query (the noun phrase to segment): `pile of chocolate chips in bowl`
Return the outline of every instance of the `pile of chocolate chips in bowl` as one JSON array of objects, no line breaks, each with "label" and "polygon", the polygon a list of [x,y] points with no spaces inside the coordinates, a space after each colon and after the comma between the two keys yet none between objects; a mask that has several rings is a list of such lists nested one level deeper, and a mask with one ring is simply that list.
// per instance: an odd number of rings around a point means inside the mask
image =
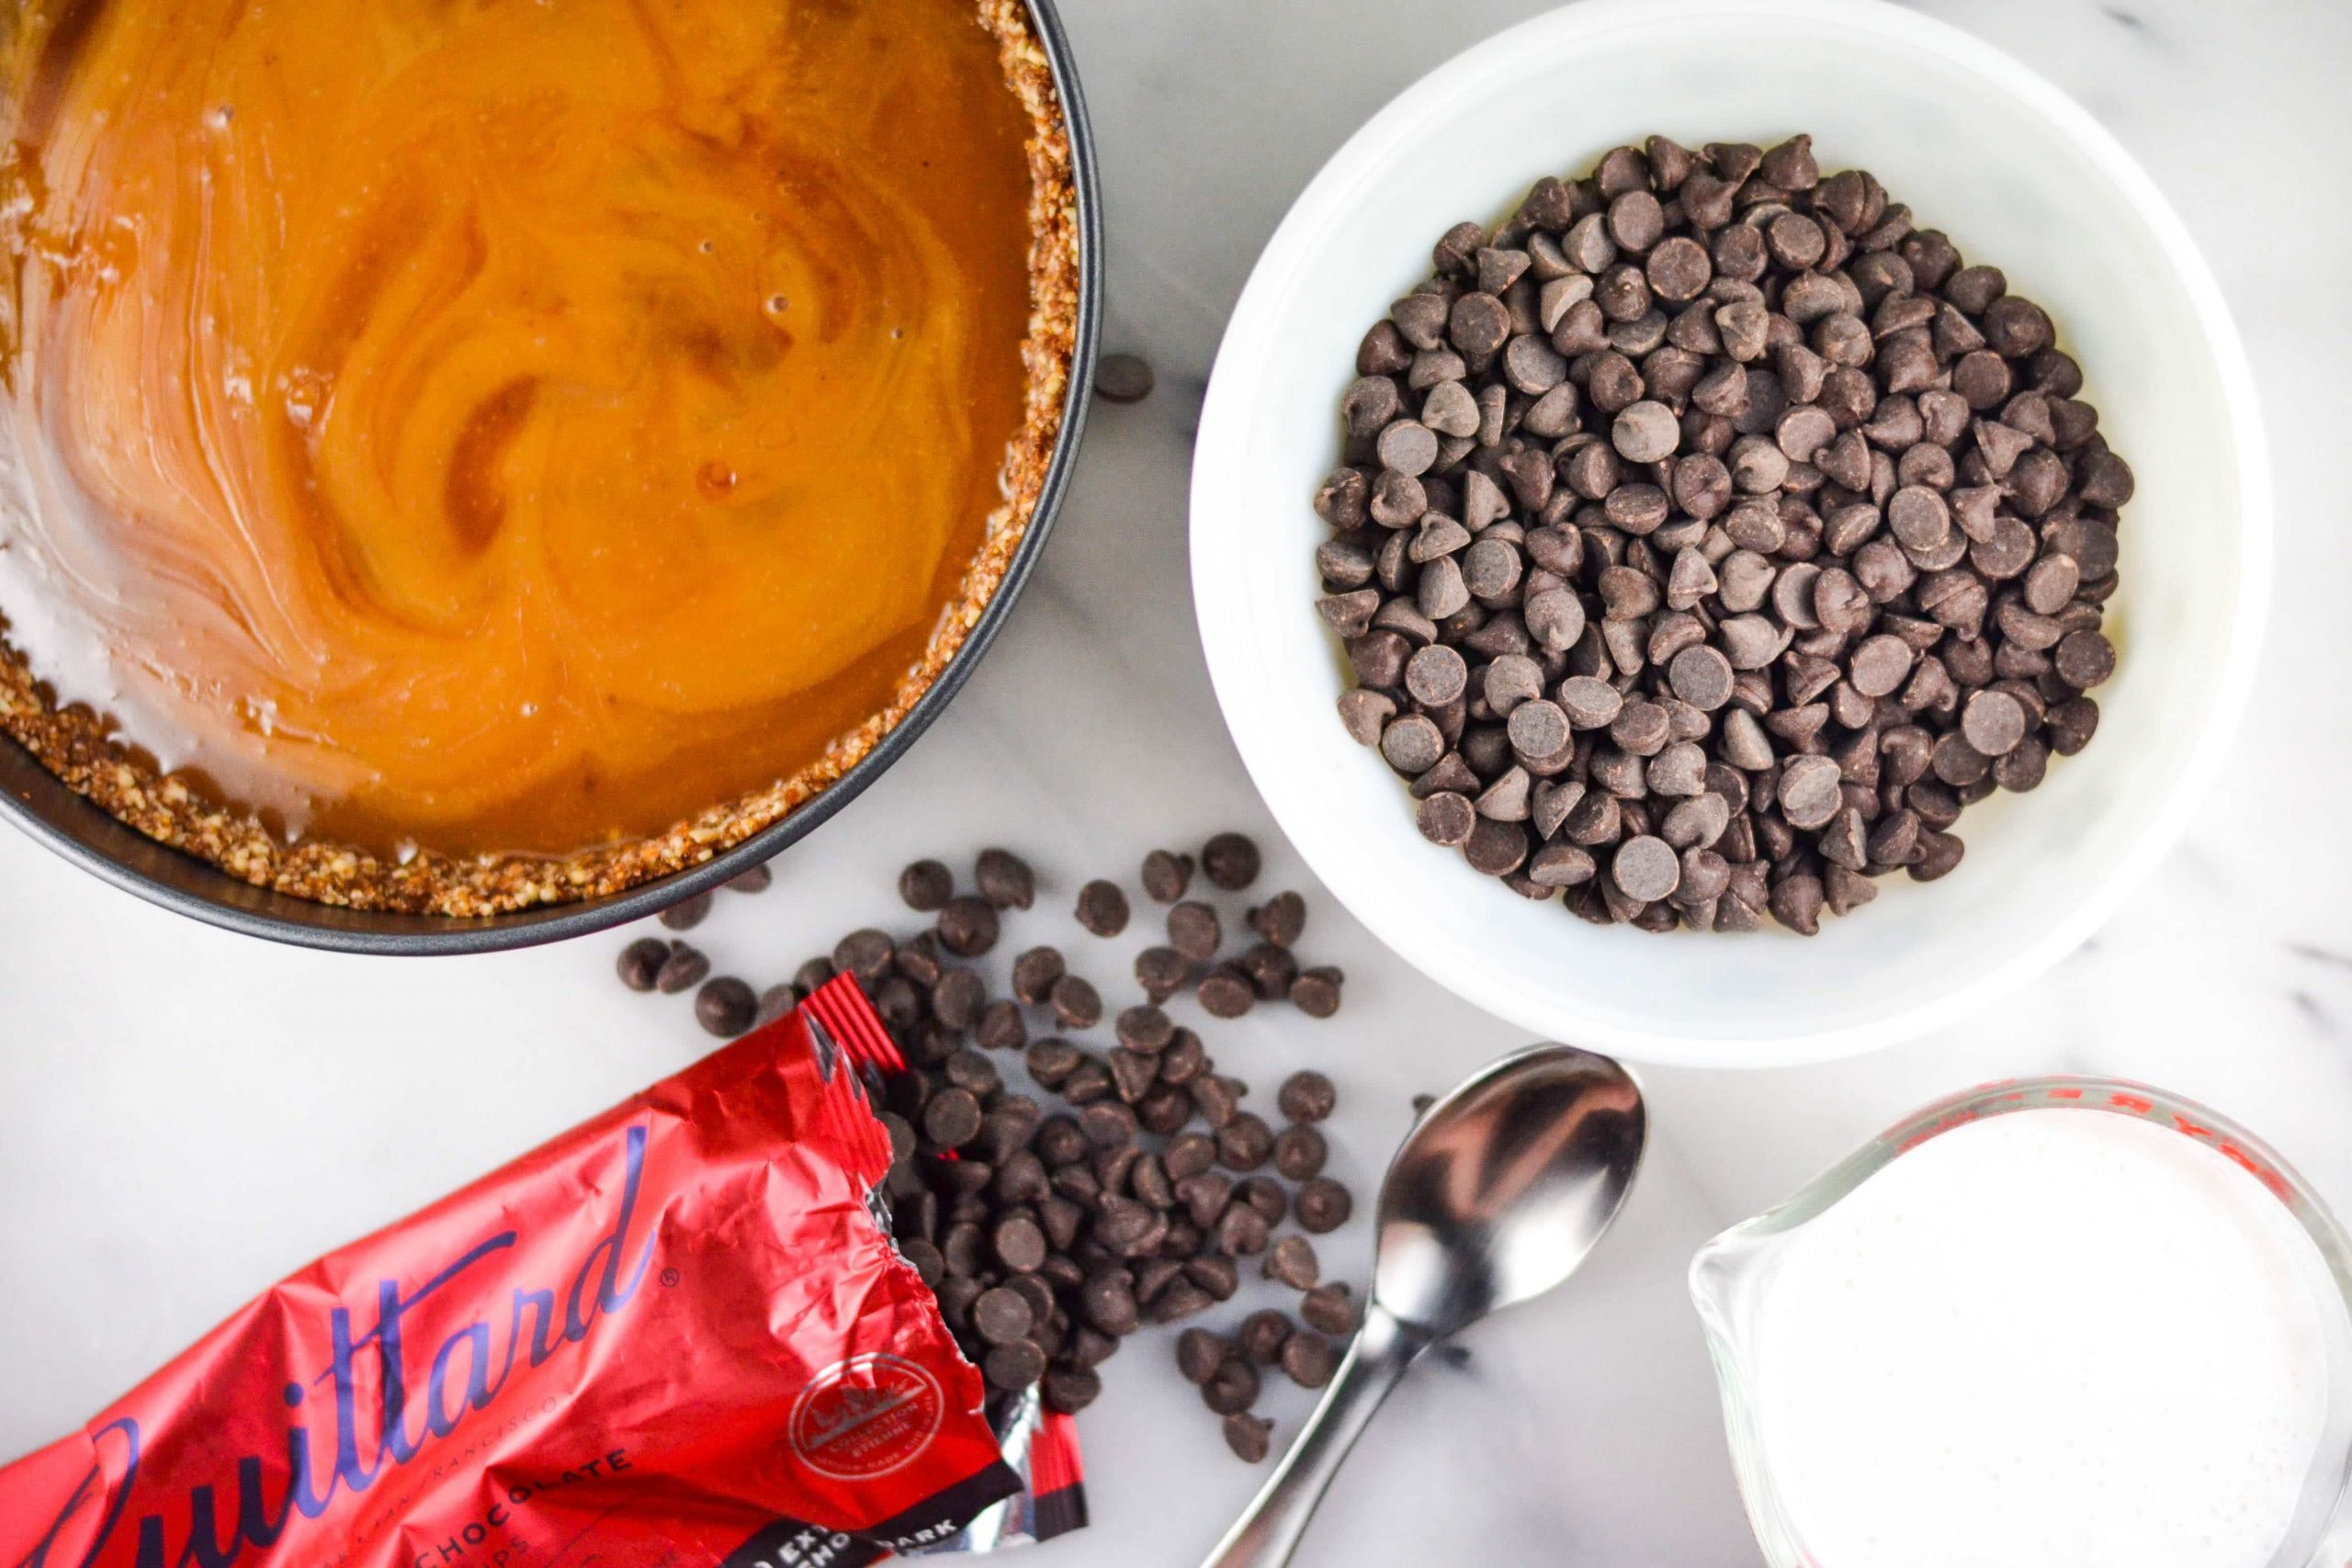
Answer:
[{"label": "pile of chocolate chips in bowl", "polygon": [[1997,789],[2028,792],[2094,736],[2097,688],[2116,668],[2102,609],[2118,587],[2117,513],[2133,492],[2049,315],[1855,169],[1824,175],[1804,135],[1766,150],[1741,142],[1615,148],[1583,179],[1543,178],[1499,230],[1459,223],[1436,243],[1435,272],[1365,334],[1343,403],[1343,460],[1314,497],[1332,533],[1317,549],[1323,617],[1343,641],[1354,683],[1338,704],[1347,730],[1408,779],[1420,833],[1527,897],[1564,899],[1583,919],[1654,930],[1754,931],[1766,916],[1804,935],[1874,897],[1882,874],[1939,879],[1962,862],[1961,812]]}]

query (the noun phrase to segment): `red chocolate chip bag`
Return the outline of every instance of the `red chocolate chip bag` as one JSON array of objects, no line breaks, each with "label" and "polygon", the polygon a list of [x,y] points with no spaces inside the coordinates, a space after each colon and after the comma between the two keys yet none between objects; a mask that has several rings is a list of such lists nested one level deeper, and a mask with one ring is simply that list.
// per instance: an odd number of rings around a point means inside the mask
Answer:
[{"label": "red chocolate chip bag", "polygon": [[931,1292],[896,1252],[872,1206],[892,1155],[860,1075],[889,1044],[854,981],[842,978],[793,1013],[415,1215],[315,1263],[268,1291],[75,1435],[0,1470],[0,1568],[703,1568],[711,1564],[842,1568],[954,1535],[967,1519],[1020,1488],[982,1415],[983,1379],[957,1352]]}]

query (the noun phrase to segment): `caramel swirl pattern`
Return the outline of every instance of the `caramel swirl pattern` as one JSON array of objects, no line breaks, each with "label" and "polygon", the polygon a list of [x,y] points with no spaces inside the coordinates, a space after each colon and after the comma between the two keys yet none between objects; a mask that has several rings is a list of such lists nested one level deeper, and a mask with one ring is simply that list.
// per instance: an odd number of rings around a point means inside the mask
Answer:
[{"label": "caramel swirl pattern", "polygon": [[107,713],[124,740],[295,835],[454,852],[546,852],[642,834],[796,770],[890,697],[977,548],[1022,408],[1028,302],[1025,123],[967,0],[76,0],[17,22],[7,56],[6,506],[0,513],[0,611],[9,637],[62,697]]}]

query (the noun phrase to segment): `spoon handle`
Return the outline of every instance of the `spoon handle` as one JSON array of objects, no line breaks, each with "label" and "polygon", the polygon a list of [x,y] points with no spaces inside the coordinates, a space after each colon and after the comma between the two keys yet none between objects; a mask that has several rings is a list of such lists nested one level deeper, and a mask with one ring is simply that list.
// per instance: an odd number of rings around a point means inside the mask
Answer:
[{"label": "spoon handle", "polygon": [[1289,1562],[1329,1483],[1366,1425],[1411,1363],[1432,1342],[1428,1336],[1402,1325],[1375,1301],[1368,1305],[1365,1320],[1322,1398],[1285,1457],[1244,1515],[1214,1551],[1203,1568],[1280,1568]]}]

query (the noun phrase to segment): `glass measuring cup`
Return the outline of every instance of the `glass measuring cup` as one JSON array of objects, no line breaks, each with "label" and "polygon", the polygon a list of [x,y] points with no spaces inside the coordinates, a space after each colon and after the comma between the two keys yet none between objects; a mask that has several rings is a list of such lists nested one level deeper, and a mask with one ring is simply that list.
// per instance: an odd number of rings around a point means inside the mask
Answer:
[{"label": "glass measuring cup", "polygon": [[2137,1117],[2196,1139],[2254,1175],[2312,1237],[2328,1277],[2313,1286],[2341,1309],[2325,1316],[2327,1393],[2324,1421],[2291,1524],[2268,1568],[2302,1568],[2312,1560],[2352,1474],[2352,1243],[2304,1180],[2266,1145],[2233,1121],[2182,1097],[2124,1079],[2044,1077],[1998,1083],[1959,1094],[1922,1108],[1767,1212],[1725,1231],[1702,1248],[1690,1265],[1690,1284],[1713,1361],[1736,1478],[1752,1527],[1771,1568],[1849,1568],[1817,1560],[1799,1536],[1770,1466],[1754,1386],[1754,1330],[1776,1261],[1792,1236],[1895,1159],[1941,1133],[1984,1118],[2026,1110],[2063,1110]]}]

